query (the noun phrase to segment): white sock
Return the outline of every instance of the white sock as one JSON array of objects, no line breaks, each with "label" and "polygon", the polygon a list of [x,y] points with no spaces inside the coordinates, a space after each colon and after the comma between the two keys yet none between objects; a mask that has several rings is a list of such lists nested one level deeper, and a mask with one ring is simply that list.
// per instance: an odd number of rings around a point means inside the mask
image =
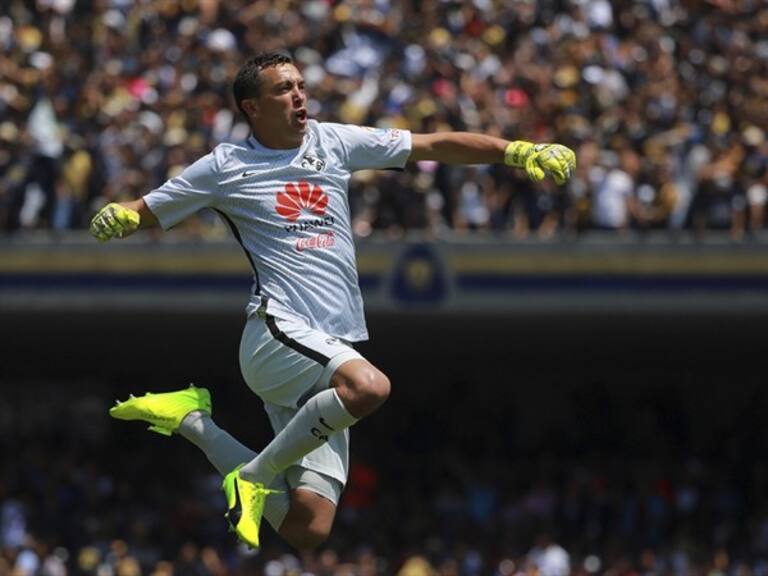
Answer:
[{"label": "white sock", "polygon": [[[242,463],[251,461],[257,456],[256,452],[246,447],[227,432],[216,425],[210,416],[202,411],[194,411],[187,415],[183,420],[178,429],[178,433],[201,449],[209,460],[221,475],[225,475]],[[269,496],[265,501],[264,517],[277,532],[286,515],[290,505],[289,490],[284,474],[277,474],[268,487],[282,492]]]},{"label": "white sock", "polygon": [[241,469],[240,474],[244,479],[269,486],[275,477],[304,456],[327,442],[329,435],[349,427],[358,421],[345,408],[335,389],[327,389],[312,397],[296,414],[289,422],[261,452]]}]

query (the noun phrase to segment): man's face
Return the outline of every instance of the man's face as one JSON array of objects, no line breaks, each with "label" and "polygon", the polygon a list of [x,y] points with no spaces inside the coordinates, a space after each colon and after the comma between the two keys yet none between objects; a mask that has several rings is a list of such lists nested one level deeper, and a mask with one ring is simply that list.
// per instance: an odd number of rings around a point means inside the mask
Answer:
[{"label": "man's face", "polygon": [[278,148],[287,147],[299,147],[307,128],[306,96],[303,77],[293,64],[283,64],[265,69],[260,72],[262,82],[260,96],[254,100],[256,105],[249,110],[256,137],[266,145]]}]

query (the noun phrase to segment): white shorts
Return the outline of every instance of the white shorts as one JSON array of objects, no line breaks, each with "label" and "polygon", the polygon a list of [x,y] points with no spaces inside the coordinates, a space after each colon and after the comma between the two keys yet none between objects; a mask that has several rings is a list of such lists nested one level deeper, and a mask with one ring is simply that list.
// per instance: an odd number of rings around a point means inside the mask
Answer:
[{"label": "white shorts", "polygon": [[[248,320],[244,329],[240,347],[240,365],[243,377],[249,388],[261,398],[275,434],[282,430],[309,398],[328,387],[333,374],[340,365],[348,360],[364,358],[348,343],[308,327],[300,321],[282,319],[269,315],[254,314]],[[328,442],[303,457],[295,466],[320,474],[335,481],[329,484],[337,487],[335,498],[329,497],[327,487],[315,487],[314,491],[338,503],[338,498],[347,480],[349,452],[349,429],[331,435]],[[301,474],[289,468],[285,474],[291,488],[296,488]],[[299,487],[313,489],[312,484],[302,483]],[[302,476],[312,478],[311,474]]]}]

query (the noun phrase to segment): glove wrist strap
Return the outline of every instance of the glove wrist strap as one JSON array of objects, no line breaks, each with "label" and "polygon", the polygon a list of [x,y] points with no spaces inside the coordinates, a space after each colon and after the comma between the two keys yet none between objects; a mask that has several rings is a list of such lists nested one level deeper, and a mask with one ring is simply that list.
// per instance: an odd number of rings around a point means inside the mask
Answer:
[{"label": "glove wrist strap", "polygon": [[524,169],[526,160],[534,150],[534,144],[530,142],[517,140],[509,143],[505,148],[504,161],[506,165]]}]

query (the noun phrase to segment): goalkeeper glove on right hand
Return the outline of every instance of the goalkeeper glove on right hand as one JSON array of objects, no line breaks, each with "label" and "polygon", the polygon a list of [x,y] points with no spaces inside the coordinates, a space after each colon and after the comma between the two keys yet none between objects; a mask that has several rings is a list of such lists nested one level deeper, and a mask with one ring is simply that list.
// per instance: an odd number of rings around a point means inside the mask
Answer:
[{"label": "goalkeeper glove on right hand", "polygon": [[138,228],[140,221],[140,216],[138,212],[115,203],[110,203],[104,207],[95,215],[90,224],[90,233],[98,240],[104,242],[115,238],[122,238],[130,234]]},{"label": "goalkeeper glove on right hand", "polygon": [[519,168],[524,168],[531,180],[537,182],[543,180],[546,174],[550,174],[558,185],[564,184],[571,176],[576,166],[576,160],[575,153],[569,148],[561,144],[545,143],[539,144],[523,141],[515,141],[508,144],[505,151],[505,164]]}]

